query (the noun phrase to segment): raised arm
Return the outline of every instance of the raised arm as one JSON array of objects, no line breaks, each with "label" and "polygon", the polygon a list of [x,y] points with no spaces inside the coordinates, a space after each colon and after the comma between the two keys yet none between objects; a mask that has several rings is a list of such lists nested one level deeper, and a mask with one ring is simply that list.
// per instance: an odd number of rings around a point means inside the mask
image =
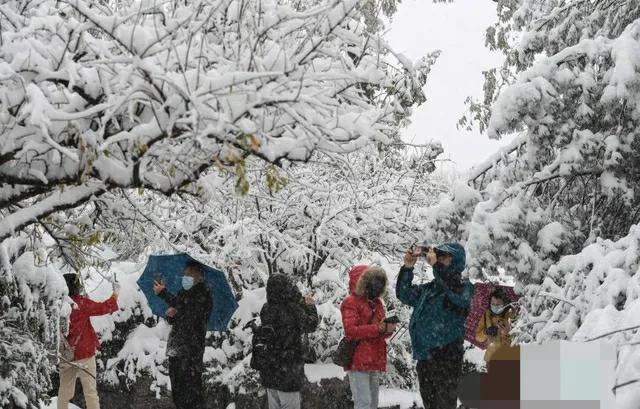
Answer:
[{"label": "raised arm", "polygon": [[174,307],[174,309],[177,305],[177,297],[166,289],[165,287],[161,292],[157,294],[160,298],[164,300],[170,307]]},{"label": "raised arm", "polygon": [[90,316],[98,316],[108,314],[117,311],[118,309],[117,299],[115,295],[102,302],[97,302],[85,297],[82,303],[82,307],[86,312]]},{"label": "raised arm", "polygon": [[302,318],[301,327],[303,333],[309,333],[315,331],[319,323],[319,317],[317,311],[316,305],[309,305],[303,304],[302,306],[303,314]]},{"label": "raised arm", "polygon": [[412,307],[416,307],[419,301],[425,287],[412,284],[414,276],[412,267],[403,266],[399,272],[396,284],[396,296],[401,302]]},{"label": "raised arm", "polygon": [[[375,338],[381,336],[378,324],[373,323],[369,324],[358,324],[359,319],[357,309],[355,304],[351,298],[347,297],[343,302],[341,307],[342,321],[346,337],[352,340],[358,340]],[[369,321],[369,317],[367,317],[367,322]]]}]

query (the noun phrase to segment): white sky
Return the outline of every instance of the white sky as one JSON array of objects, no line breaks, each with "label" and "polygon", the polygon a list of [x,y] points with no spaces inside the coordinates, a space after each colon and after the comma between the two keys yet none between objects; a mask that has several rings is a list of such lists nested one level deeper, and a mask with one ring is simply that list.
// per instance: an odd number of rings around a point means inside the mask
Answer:
[{"label": "white sky", "polygon": [[465,111],[464,101],[467,96],[482,97],[483,76],[482,71],[499,65],[502,61],[500,54],[490,52],[484,45],[484,36],[486,28],[496,21],[495,4],[492,0],[456,0],[452,3],[434,3],[430,0],[402,0],[392,21],[388,26],[387,39],[394,49],[414,61],[431,51],[439,49],[443,52],[432,70],[426,85],[427,102],[414,110],[411,126],[404,130],[403,139],[417,143],[433,140],[441,141],[445,150],[441,158],[450,159],[454,162],[458,171],[464,172],[476,164],[483,162],[502,145],[506,144],[508,140],[495,141],[476,131],[456,130],[456,123]]}]

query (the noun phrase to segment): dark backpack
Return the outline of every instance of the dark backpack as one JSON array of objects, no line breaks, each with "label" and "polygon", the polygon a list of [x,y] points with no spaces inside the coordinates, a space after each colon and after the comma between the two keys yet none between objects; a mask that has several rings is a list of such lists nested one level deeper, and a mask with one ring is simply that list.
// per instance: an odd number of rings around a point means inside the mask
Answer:
[{"label": "dark backpack", "polygon": [[268,325],[261,325],[255,327],[253,331],[252,348],[252,356],[250,362],[250,367],[258,371],[268,369],[270,360],[273,359],[273,348],[275,337],[275,331],[273,327]]}]

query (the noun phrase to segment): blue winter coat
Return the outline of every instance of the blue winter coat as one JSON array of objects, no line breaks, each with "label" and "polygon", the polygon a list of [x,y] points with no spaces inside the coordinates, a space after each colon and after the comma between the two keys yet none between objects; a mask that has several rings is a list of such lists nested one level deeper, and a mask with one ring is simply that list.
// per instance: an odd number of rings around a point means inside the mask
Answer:
[{"label": "blue winter coat", "polygon": [[420,285],[413,285],[413,268],[401,268],[396,285],[396,296],[402,302],[414,308],[409,325],[409,329],[412,345],[414,359],[421,360],[428,359],[430,351],[434,349],[464,338],[464,325],[471,301],[473,292],[473,285],[466,279],[461,281],[462,285],[460,292],[453,291],[446,283],[452,277],[459,277],[465,267],[465,252],[463,247],[455,242],[437,246],[437,249],[452,255],[453,259],[452,264],[448,267],[434,266],[434,278],[431,282]]}]

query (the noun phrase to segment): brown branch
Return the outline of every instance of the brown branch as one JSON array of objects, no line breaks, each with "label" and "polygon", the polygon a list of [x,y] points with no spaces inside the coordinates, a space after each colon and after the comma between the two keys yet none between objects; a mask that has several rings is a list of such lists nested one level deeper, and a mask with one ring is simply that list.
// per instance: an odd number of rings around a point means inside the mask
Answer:
[{"label": "brown branch", "polygon": [[639,382],[640,382],[640,379],[635,379],[623,383],[621,384],[615,385],[612,389],[612,391],[616,391],[616,390],[625,386]]},{"label": "brown branch", "polygon": [[559,178],[570,178],[579,176],[594,175],[600,175],[603,171],[600,167],[591,169],[580,171],[566,175],[558,173],[539,179],[534,179],[524,183],[523,187],[527,187],[538,184],[543,183]]},{"label": "brown branch", "polygon": [[591,338],[588,339],[584,342],[588,342],[596,340],[607,337],[616,333],[629,331],[633,330],[638,329],[640,328],[640,324],[639,325],[626,328],[611,331],[601,335]]}]

